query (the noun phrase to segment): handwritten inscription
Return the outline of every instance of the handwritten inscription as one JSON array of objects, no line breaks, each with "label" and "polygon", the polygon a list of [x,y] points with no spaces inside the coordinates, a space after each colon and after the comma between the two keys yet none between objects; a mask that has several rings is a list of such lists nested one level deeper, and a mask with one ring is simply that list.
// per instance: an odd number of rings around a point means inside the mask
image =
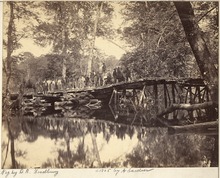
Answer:
[{"label": "handwritten inscription", "polygon": [[138,169],[131,168],[127,169],[123,168],[125,169],[110,168],[103,168],[99,169],[96,169],[96,172],[101,173],[114,173],[116,177],[118,174],[129,173],[144,173],[152,171],[154,169],[142,168],[136,168]]},{"label": "handwritten inscription", "polygon": [[57,176],[59,172],[57,170],[45,169],[40,169],[37,168],[33,169],[24,169],[10,170],[6,170],[4,169],[0,171],[0,175],[5,178],[15,177],[19,175],[30,174],[30,175],[33,174],[49,174],[55,177]]},{"label": "handwritten inscription", "polygon": [[[61,172],[60,172],[56,170],[48,169],[44,169],[37,168],[33,169],[15,169],[17,170],[4,169],[0,170],[0,177],[5,178],[13,178],[17,176],[17,177],[21,177],[23,175],[27,175],[31,177],[31,175],[35,175],[38,174],[40,175],[45,174],[51,177],[51,176],[55,177],[60,173],[62,173],[62,169]],[[120,174],[141,173],[146,173],[151,171],[154,169],[142,168],[132,168],[124,169],[126,168],[121,169],[117,168],[101,168],[99,169],[95,169],[95,172],[98,174],[107,173],[112,174],[116,176],[117,176]],[[74,169],[73,170],[74,172]]]}]

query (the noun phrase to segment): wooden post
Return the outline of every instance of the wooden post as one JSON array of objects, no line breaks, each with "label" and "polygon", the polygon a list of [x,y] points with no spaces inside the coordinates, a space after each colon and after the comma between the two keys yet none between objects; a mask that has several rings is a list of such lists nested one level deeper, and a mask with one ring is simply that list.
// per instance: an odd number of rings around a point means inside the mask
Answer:
[{"label": "wooden post", "polygon": [[196,97],[198,96],[197,93],[197,86],[195,89],[195,93],[192,92],[193,96],[194,94],[193,101],[191,102],[196,103]]},{"label": "wooden post", "polygon": [[169,104],[169,107],[172,103],[171,102],[171,97],[169,93],[169,91],[167,86],[166,84],[166,89],[169,102],[168,106]]},{"label": "wooden post", "polygon": [[[175,94],[175,87],[174,89],[175,85],[173,82],[171,88],[172,86],[172,95],[174,105],[176,102],[176,98],[174,97],[176,97]],[[173,119],[176,119],[176,111],[174,109],[173,114]]]},{"label": "wooden post", "polygon": [[165,82],[164,84],[164,96],[165,108],[167,108],[167,88]]},{"label": "wooden post", "polygon": [[188,99],[189,88],[184,88],[188,91],[186,91],[185,99],[185,103],[187,103]]},{"label": "wooden post", "polygon": [[[179,99],[179,103],[180,103],[184,102],[182,100],[182,87],[181,89],[177,83],[174,85],[174,88],[176,92],[177,97],[176,95],[177,101],[176,101],[178,104],[178,97]],[[179,91],[178,89],[179,87]]]},{"label": "wooden post", "polygon": [[155,100],[155,109],[157,110],[155,110],[158,115],[158,109],[159,111],[158,104],[158,88],[157,84],[154,84],[154,88]]},{"label": "wooden post", "polygon": [[201,103],[202,102],[201,99],[201,95],[200,86],[197,86],[198,96],[198,102]]},{"label": "wooden post", "polygon": [[132,99],[135,104],[135,89],[133,89],[133,94]]},{"label": "wooden post", "polygon": [[209,95],[209,91],[207,86],[205,87],[206,93],[206,98],[208,102],[210,100]]},{"label": "wooden post", "polygon": [[126,89],[123,89],[122,93],[122,97],[126,97]]},{"label": "wooden post", "polygon": [[115,93],[115,89],[113,89],[111,97],[109,101],[109,105],[113,104],[112,103],[113,98]]},{"label": "wooden post", "polygon": [[206,87],[205,87],[199,92],[203,92],[202,97],[202,102],[205,102],[205,97],[206,91]]},{"label": "wooden post", "polygon": [[146,97],[145,92],[146,86],[144,86],[142,90],[139,102],[139,105],[144,104],[143,101],[144,101],[144,97]]},{"label": "wooden post", "polygon": [[[139,103],[139,99],[137,95],[136,89],[133,89],[133,101],[136,105],[137,104]],[[136,100],[137,98],[137,102],[136,104]]]},{"label": "wooden post", "polygon": [[176,84],[172,83],[172,91],[173,103],[176,103],[175,94],[175,85]]},{"label": "wooden post", "polygon": [[[198,102],[201,103],[202,103],[201,99],[201,95],[200,86],[197,86],[196,89],[198,92]],[[197,111],[196,109],[198,117],[199,117],[200,119],[202,114],[200,109],[198,109]]]},{"label": "wooden post", "polygon": [[114,106],[116,111],[118,109],[117,106],[118,93],[115,89],[114,102]]},{"label": "wooden post", "polygon": [[[190,99],[189,103],[192,104],[193,104],[192,99],[192,89],[190,85],[188,88],[188,89],[190,97]],[[188,111],[190,119],[192,120],[193,118],[193,111]]]}]

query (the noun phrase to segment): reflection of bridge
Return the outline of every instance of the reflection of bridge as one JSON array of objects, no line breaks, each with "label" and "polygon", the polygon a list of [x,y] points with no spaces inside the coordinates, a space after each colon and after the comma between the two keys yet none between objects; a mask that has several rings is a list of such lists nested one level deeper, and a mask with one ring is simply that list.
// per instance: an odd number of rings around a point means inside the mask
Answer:
[{"label": "reflection of bridge", "polygon": [[74,90],[63,92],[58,92],[50,93],[50,96],[46,95],[40,96],[48,102],[53,103],[57,101],[61,101],[63,96],[67,95],[85,93],[85,92],[91,95],[95,98],[100,100],[104,103],[109,104],[114,114],[116,120],[119,114],[129,112],[130,108],[137,114],[141,112],[149,113],[142,119],[148,120],[153,118],[157,118],[166,124],[170,121],[181,121],[187,122],[187,124],[199,123],[203,122],[212,121],[217,119],[217,109],[214,105],[210,100],[210,95],[207,87],[202,79],[194,79],[190,78],[184,79],[176,79],[178,80],[171,79],[167,80],[159,78],[150,78],[145,79],[141,79],[136,81],[124,82],[114,84],[100,87],[96,88],[89,88],[78,90]]}]

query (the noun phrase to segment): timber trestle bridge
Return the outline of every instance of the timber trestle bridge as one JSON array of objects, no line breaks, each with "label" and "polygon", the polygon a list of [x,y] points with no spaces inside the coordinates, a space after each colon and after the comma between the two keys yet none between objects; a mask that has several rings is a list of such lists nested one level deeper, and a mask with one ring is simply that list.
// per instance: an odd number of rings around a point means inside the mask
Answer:
[{"label": "timber trestle bridge", "polygon": [[[208,88],[204,82],[204,80],[200,78],[167,79],[157,78],[147,78],[134,81],[123,82],[94,88],[88,88],[73,90],[52,92],[45,94],[37,94],[32,96],[28,95],[24,95],[24,98],[31,98],[31,97],[43,99],[45,103],[50,103],[53,107],[56,102],[62,102],[65,100],[69,100],[75,104],[76,104],[74,98],[81,97],[80,95],[83,93],[90,96],[90,98],[100,100],[102,104],[108,104],[116,120],[121,115],[125,115],[129,113],[134,113],[135,116],[131,123],[135,122],[136,116],[141,115],[141,118],[146,121],[157,118],[161,122],[168,127],[176,122],[186,125],[187,123],[187,127],[176,126],[176,130],[183,132],[188,129],[200,132],[202,130],[206,132],[217,133],[218,125],[217,117],[218,113],[217,106],[215,106],[211,100]],[[171,132],[173,131],[173,126]]]}]

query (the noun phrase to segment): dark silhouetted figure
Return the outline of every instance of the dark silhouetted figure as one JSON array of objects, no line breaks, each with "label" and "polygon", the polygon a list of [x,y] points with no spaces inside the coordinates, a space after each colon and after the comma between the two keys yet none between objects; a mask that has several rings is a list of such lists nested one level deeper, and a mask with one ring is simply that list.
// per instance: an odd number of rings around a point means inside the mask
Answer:
[{"label": "dark silhouetted figure", "polygon": [[113,74],[113,82],[116,83],[117,81],[117,70],[118,69],[114,68],[113,72],[112,76]]},{"label": "dark silhouetted figure", "polygon": [[120,67],[118,67],[117,70],[117,78],[118,82],[121,82],[125,80],[122,72]]},{"label": "dark silhouetted figure", "polygon": [[126,82],[130,80],[131,80],[131,72],[130,71],[126,66],[123,71],[124,77]]}]

